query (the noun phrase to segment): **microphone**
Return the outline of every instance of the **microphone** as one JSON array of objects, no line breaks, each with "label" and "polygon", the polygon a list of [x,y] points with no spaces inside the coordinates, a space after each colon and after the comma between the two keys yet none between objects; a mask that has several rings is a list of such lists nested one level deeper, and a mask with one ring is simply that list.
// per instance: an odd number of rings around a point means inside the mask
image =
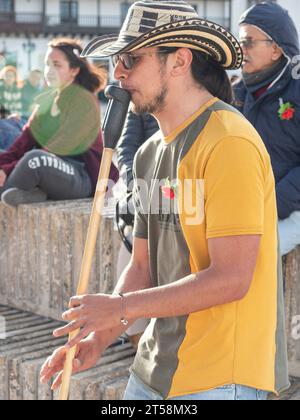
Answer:
[{"label": "microphone", "polygon": [[105,90],[105,96],[109,101],[105,115],[104,119],[103,126],[104,147],[110,149],[114,150],[116,147],[122,133],[123,128],[127,114],[131,98],[129,92],[119,87],[113,85],[109,85]]}]

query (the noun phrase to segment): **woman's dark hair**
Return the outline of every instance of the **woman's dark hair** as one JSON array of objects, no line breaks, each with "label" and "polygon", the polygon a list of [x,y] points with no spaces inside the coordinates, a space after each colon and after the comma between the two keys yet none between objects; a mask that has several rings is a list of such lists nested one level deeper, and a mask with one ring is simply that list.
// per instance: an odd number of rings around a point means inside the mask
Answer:
[{"label": "woman's dark hair", "polygon": [[93,93],[97,93],[105,87],[107,80],[107,74],[105,68],[99,68],[92,64],[87,61],[87,59],[80,57],[81,52],[82,54],[83,49],[79,41],[67,38],[53,39],[48,45],[51,48],[56,48],[63,52],[68,61],[71,68],[79,68],[80,70],[74,81],[74,82],[83,87],[89,91]]},{"label": "woman's dark hair", "polygon": [[[214,96],[225,102],[229,104],[233,104],[233,92],[231,84],[228,76],[226,70],[222,67],[209,56],[203,53],[196,50],[191,50],[193,55],[193,59],[191,69],[193,77],[198,84],[203,87]],[[160,47],[160,51],[165,51],[168,53],[173,53],[179,48],[170,48]]]}]

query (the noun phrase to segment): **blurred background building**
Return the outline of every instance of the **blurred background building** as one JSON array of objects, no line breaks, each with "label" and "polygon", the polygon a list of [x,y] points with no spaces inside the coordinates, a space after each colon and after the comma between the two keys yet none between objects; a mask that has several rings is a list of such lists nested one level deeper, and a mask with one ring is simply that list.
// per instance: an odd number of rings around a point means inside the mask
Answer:
[{"label": "blurred background building", "polygon": [[[43,62],[47,44],[50,39],[60,36],[69,36],[83,39],[84,43],[95,36],[118,31],[133,0],[0,0],[0,69],[6,64],[15,65],[24,79],[31,69],[43,69]],[[238,19],[242,12],[255,2],[247,0],[191,0],[190,2],[197,10],[200,16],[224,25],[237,35],[238,31]],[[300,31],[300,15],[297,10],[299,0],[277,0],[279,4],[288,9]]]}]

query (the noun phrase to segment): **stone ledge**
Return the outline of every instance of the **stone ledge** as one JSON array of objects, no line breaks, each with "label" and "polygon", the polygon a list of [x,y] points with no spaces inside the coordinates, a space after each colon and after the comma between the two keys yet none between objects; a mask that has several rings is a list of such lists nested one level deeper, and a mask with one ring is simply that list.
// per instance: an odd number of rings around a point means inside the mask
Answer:
[{"label": "stone ledge", "polygon": [[[9,308],[4,306],[0,306],[0,316],[5,318],[7,339],[0,341],[0,400],[48,400],[57,399],[57,392],[53,393],[50,388],[51,384],[45,386],[39,383],[39,372],[43,363],[53,350],[64,343],[66,339],[55,339],[52,335],[53,330],[62,324],[52,320],[29,313]],[[72,379],[70,390],[70,400],[109,400],[122,399],[129,375],[129,368],[132,363],[135,352],[130,344],[121,339],[104,353],[97,366],[85,372],[75,375]]]},{"label": "stone ledge", "polygon": [[[292,252],[283,259],[283,269],[285,293],[285,307],[286,329],[287,334],[288,356],[290,364],[290,373],[294,376],[299,376],[300,368],[300,337],[298,337],[300,331],[300,327],[299,323],[300,319],[300,245],[296,250]],[[295,322],[298,318],[298,327],[296,332],[295,330]]]},{"label": "stone ledge", "polygon": [[[39,204],[19,206],[18,209],[10,209],[0,203],[0,304],[8,305],[44,316],[60,320],[61,314],[68,305],[69,298],[76,293],[89,220],[92,206],[92,200],[76,200],[72,201],[47,202]],[[119,243],[118,235],[113,228],[113,219],[103,218],[101,225],[91,272],[89,293],[111,293],[115,282],[115,269]]]},{"label": "stone ledge", "polygon": [[289,372],[290,376],[296,378],[300,379],[300,361],[295,361],[297,362],[290,362],[289,365]]}]

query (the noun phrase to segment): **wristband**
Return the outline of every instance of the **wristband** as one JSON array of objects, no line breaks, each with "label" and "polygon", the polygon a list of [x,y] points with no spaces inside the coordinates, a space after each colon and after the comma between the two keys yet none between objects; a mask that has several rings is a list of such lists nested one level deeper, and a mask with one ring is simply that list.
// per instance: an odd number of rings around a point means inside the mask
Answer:
[{"label": "wristband", "polygon": [[118,294],[121,298],[121,317],[120,321],[123,325],[127,326],[129,322],[128,321],[124,316],[125,312],[125,304],[124,295],[122,293],[118,293]]}]

